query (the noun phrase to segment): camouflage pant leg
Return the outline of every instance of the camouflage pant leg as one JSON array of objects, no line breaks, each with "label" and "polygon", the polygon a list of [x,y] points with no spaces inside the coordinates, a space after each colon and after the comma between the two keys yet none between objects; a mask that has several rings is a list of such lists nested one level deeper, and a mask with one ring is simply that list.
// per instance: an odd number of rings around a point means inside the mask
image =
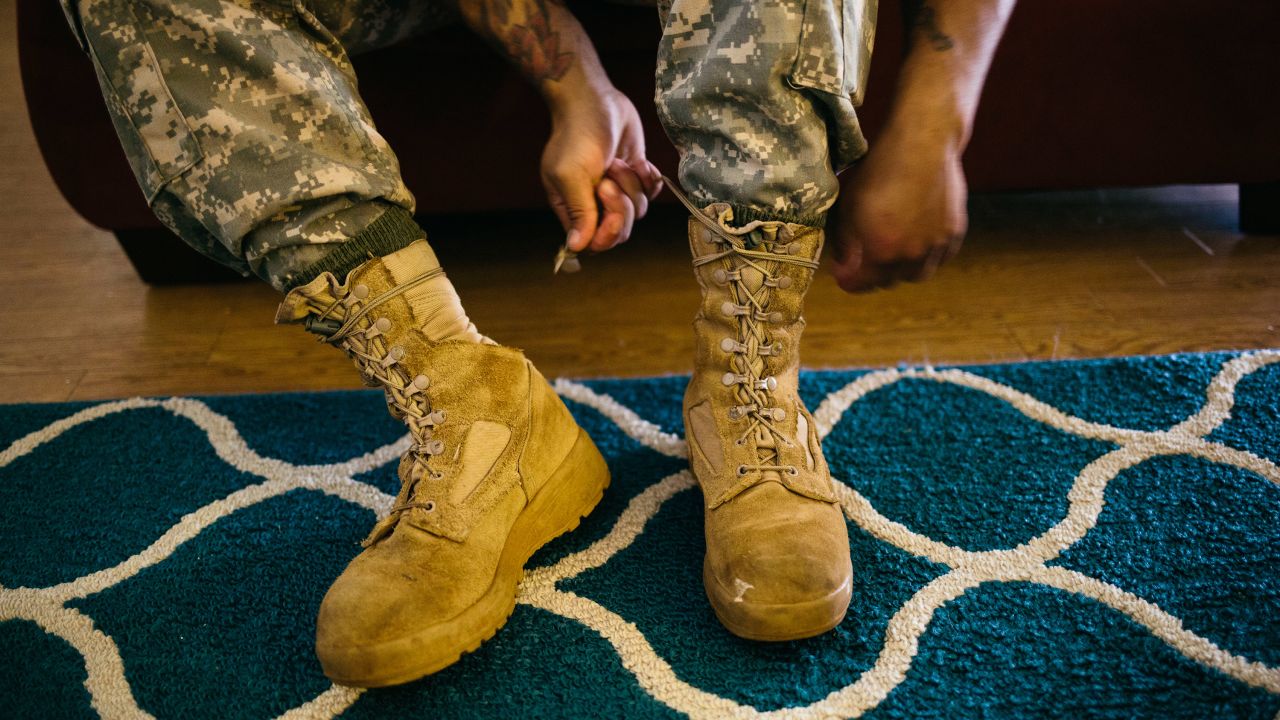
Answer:
[{"label": "camouflage pant leg", "polygon": [[854,109],[861,101],[874,33],[876,0],[674,0],[665,14],[656,75],[656,99],[660,120],[680,154],[679,181],[700,203],[726,202],[735,208],[738,221],[768,218],[816,225],[839,194],[835,174],[864,154],[867,148]]},{"label": "camouflage pant leg", "polygon": [[139,183],[157,216],[195,249],[246,274],[253,272],[282,290],[300,279],[294,277],[385,215],[410,216],[415,201],[401,180],[397,159],[375,127],[358,93],[344,40],[356,49],[387,44],[440,19],[438,4],[411,0],[77,0],[63,0],[97,71],[108,108]]},{"label": "camouflage pant leg", "polygon": [[393,45],[438,28],[460,23],[460,17],[452,0],[300,0],[337,39],[349,54],[357,55],[363,52]]}]

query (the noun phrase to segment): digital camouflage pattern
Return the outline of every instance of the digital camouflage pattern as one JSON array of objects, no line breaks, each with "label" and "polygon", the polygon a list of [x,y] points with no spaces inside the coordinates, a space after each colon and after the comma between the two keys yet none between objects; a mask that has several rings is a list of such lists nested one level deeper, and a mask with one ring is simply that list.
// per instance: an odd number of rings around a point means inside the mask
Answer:
[{"label": "digital camouflage pattern", "polygon": [[[443,0],[62,0],[81,42],[93,60],[109,110],[136,176],[158,218],[197,250],[244,273],[255,273],[281,290],[306,279],[294,276],[371,224],[392,205],[413,211],[414,199],[402,181],[396,156],[375,127],[358,93],[348,54],[389,45],[453,21],[455,11]],[[701,202],[721,201],[768,216],[793,220],[820,214],[835,201],[835,173],[866,150],[853,109],[870,53],[875,0],[676,0],[667,14],[659,54],[656,97],[662,122],[681,153],[680,181]]]},{"label": "digital camouflage pattern", "polygon": [[365,49],[394,42],[444,19],[438,8],[389,0],[303,4],[286,0],[79,0],[77,11],[84,42],[94,61],[109,109],[137,178],[158,217],[194,248],[242,272],[254,272],[280,289],[290,285],[293,271],[309,266],[380,216],[390,204],[412,210],[415,201],[401,180],[397,159],[374,125],[360,97],[346,48]]},{"label": "digital camouflage pattern", "polygon": [[837,173],[865,153],[866,145],[854,108],[861,100],[874,37],[876,0],[674,0],[666,12],[658,54],[656,103],[666,131],[680,153],[679,180],[701,206],[723,201],[734,207],[736,220],[771,219],[816,225],[838,195]]}]

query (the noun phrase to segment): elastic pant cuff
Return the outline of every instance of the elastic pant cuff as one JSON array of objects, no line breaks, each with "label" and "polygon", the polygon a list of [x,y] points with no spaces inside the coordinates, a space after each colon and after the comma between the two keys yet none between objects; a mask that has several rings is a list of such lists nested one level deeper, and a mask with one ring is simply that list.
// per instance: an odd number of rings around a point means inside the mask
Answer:
[{"label": "elastic pant cuff", "polygon": [[733,224],[739,226],[755,221],[782,222],[812,227],[824,227],[826,219],[827,212],[809,213],[796,213],[780,212],[772,210],[765,211],[760,209],[731,202],[727,202],[733,212]]},{"label": "elastic pant cuff", "polygon": [[336,278],[343,279],[353,270],[369,260],[389,255],[403,249],[418,240],[426,238],[426,234],[413,218],[412,214],[400,206],[391,205],[371,223],[351,238],[335,246],[332,251],[294,275],[294,281],[288,286],[283,288],[285,292],[307,283],[326,272],[332,273]]}]

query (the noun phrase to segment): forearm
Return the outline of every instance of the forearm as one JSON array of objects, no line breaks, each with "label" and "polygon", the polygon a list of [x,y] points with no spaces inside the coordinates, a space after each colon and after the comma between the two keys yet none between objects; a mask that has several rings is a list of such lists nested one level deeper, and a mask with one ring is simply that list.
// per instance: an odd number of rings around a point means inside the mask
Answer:
[{"label": "forearm", "polygon": [[465,23],[483,37],[520,70],[540,91],[554,114],[579,97],[602,94],[612,89],[592,44],[579,22],[559,0],[456,0]]},{"label": "forearm", "polygon": [[891,120],[893,125],[911,125],[925,132],[941,134],[961,148],[967,143],[983,85],[994,53],[1016,0],[909,0],[904,9],[910,33],[908,55],[903,67]]}]

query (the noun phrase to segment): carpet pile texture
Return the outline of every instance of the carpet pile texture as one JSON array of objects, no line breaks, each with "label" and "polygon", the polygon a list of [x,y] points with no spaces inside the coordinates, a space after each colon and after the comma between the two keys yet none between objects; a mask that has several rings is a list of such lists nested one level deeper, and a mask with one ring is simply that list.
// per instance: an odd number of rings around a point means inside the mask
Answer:
[{"label": "carpet pile texture", "polygon": [[322,595],[398,488],[394,461],[409,443],[375,391],[0,406],[0,714],[8,717],[311,718],[432,717],[911,717],[1278,718],[1280,705],[1280,353],[1262,352],[972,367],[804,373],[800,389],[817,420],[848,520],[856,575],[850,615],[834,632],[806,641],[767,645],[737,639],[719,627],[703,596],[701,500],[687,469],[679,406],[685,378],[557,382],[557,389],[605,453],[615,480],[595,514],[534,557],[509,624],[477,652],[436,676],[403,687],[363,692],[330,684],[311,651],[315,616]]}]

